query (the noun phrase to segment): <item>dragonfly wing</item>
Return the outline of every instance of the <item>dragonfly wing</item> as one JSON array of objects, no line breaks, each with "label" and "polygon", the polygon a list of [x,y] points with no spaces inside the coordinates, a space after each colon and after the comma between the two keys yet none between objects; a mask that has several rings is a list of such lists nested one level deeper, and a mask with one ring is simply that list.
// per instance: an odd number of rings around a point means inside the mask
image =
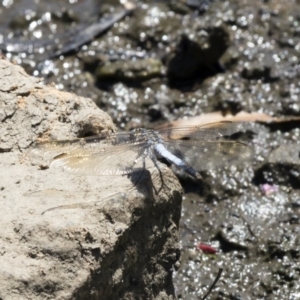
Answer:
[{"label": "dragonfly wing", "polygon": [[171,142],[166,142],[165,145],[167,149],[175,155],[182,159],[196,170],[200,171],[218,167],[226,164],[231,165],[246,161],[252,157],[253,153],[252,149],[247,145],[239,142],[231,141],[176,141]]},{"label": "dragonfly wing", "polygon": [[135,169],[143,168],[143,161],[144,161],[147,144],[145,142],[144,144],[130,145],[130,147],[127,145],[109,146],[96,149],[75,149],[67,153],[62,154],[55,157],[50,166],[61,167],[69,172],[84,175],[122,175],[131,173]]},{"label": "dragonfly wing", "polygon": [[68,153],[75,150],[80,149],[100,149],[106,146],[111,145],[115,146],[116,145],[129,144],[134,142],[139,143],[146,140],[141,136],[135,136],[129,132],[123,133],[107,133],[89,137],[85,138],[81,138],[69,140],[52,141],[42,142],[36,143],[30,151],[30,155],[35,156],[43,157],[45,160],[49,159],[53,159],[54,157],[64,153]]},{"label": "dragonfly wing", "polygon": [[182,139],[201,140],[209,140],[217,138],[221,138],[224,136],[229,136],[235,133],[243,130],[243,125],[242,123],[226,121],[217,122],[198,126],[177,127],[160,130],[159,129],[159,133],[164,140],[178,140]]},{"label": "dragonfly wing", "polygon": [[42,157],[50,162],[50,166],[59,166],[70,172],[84,175],[101,175],[128,174],[134,169],[142,167],[143,160],[147,146],[147,140],[143,135],[137,136],[129,132],[130,133],[105,134],[92,137],[71,140],[61,141],[55,141],[36,144],[31,152],[32,155]]},{"label": "dragonfly wing", "polygon": [[67,153],[74,150],[79,148],[80,146],[80,142],[79,144],[80,139],[75,139],[77,140],[67,141],[52,141],[46,142],[36,143],[30,151],[29,154],[32,157],[39,157],[46,161],[50,160],[50,161],[55,157],[64,153]]}]

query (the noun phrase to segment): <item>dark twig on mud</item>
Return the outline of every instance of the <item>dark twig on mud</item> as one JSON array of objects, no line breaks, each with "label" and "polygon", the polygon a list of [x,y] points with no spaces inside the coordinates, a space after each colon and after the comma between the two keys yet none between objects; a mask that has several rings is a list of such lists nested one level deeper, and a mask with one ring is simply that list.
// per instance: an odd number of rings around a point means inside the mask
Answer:
[{"label": "dark twig on mud", "polygon": [[211,285],[208,291],[205,295],[201,300],[205,300],[209,295],[212,291],[215,286],[220,278],[223,271],[223,268],[219,268],[218,274],[217,275],[215,279]]}]

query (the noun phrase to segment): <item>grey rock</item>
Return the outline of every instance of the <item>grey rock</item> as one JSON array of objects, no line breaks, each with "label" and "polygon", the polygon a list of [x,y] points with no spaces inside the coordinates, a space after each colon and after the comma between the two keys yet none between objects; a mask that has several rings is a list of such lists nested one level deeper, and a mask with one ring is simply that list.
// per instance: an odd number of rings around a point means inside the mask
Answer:
[{"label": "grey rock", "polygon": [[[133,187],[130,178],[121,176],[75,176],[58,169],[35,165],[28,154],[31,144],[38,140],[65,139],[92,134],[96,134],[104,130],[116,130],[111,119],[90,100],[57,90],[52,86],[45,86],[39,79],[28,76],[20,67],[12,64],[4,59],[0,59],[0,116],[2,120],[0,124],[0,203],[2,208],[0,223],[0,299],[175,299],[172,277],[172,269],[178,258],[178,228],[181,204],[181,187],[171,171],[163,167],[164,181],[163,186],[157,170],[151,170],[151,175],[139,186]],[[59,206],[64,206],[53,210],[47,210]]]}]

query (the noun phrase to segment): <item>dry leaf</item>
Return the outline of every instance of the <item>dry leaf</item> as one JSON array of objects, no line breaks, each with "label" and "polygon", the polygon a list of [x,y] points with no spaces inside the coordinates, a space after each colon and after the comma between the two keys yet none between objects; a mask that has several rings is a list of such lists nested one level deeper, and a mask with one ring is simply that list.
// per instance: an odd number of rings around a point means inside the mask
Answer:
[{"label": "dry leaf", "polygon": [[277,117],[273,117],[263,113],[255,112],[249,113],[242,111],[235,115],[230,114],[224,115],[220,112],[216,112],[204,114],[192,118],[186,119],[180,119],[160,126],[156,129],[162,129],[168,127],[177,127],[194,126],[198,126],[210,123],[218,122],[222,121],[243,122],[256,122],[269,123],[267,124],[274,123],[279,123],[300,121],[300,117],[296,116],[284,117],[279,118]]}]

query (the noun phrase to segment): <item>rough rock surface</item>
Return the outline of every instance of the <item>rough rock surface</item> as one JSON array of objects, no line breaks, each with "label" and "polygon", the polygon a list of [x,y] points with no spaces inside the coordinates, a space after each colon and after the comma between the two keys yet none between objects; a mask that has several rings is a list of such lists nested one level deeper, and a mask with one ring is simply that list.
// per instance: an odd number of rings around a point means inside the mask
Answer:
[{"label": "rough rock surface", "polygon": [[[133,188],[130,178],[122,176],[76,176],[66,173],[59,169],[45,169],[33,164],[27,155],[29,146],[36,140],[63,139],[99,133],[103,130],[114,130],[114,126],[108,116],[97,108],[91,100],[60,91],[51,86],[44,86],[39,79],[28,76],[21,67],[0,58],[0,197],[1,207],[0,230],[0,299],[175,299],[172,281],[172,270],[178,259],[178,226],[181,204],[181,188],[171,171],[165,167],[164,186],[161,182],[156,170],[151,171],[141,184]],[[58,209],[41,214],[44,210],[61,205],[72,205],[67,209]]]}]

